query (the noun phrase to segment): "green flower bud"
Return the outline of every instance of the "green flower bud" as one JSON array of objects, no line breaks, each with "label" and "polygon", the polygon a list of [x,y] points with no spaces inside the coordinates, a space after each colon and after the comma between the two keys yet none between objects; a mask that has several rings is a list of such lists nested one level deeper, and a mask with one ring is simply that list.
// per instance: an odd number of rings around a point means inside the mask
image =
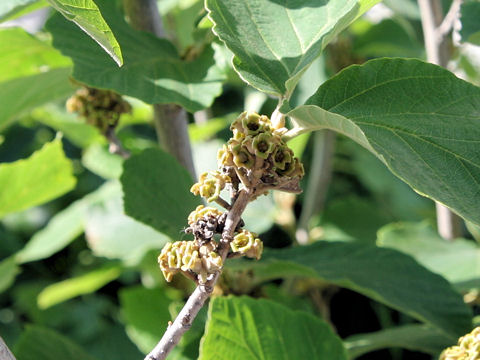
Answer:
[{"label": "green flower bud", "polygon": [[254,166],[255,160],[253,156],[248,150],[245,146],[239,145],[237,145],[232,148],[233,158],[233,160],[234,164],[238,167],[242,167],[247,169],[251,169]]},{"label": "green flower bud", "polygon": [[276,169],[285,170],[287,164],[291,162],[293,158],[293,154],[292,150],[287,147],[289,146],[283,145],[279,146],[277,146],[273,154],[273,162],[274,166]]},{"label": "green flower bud", "polygon": [[260,259],[261,255],[263,251],[263,244],[259,238],[256,238],[257,235],[248,231],[244,229],[236,235],[233,240],[230,244],[232,251],[245,255],[248,257],[253,258]]},{"label": "green flower bud", "polygon": [[264,159],[267,159],[269,155],[274,151],[275,145],[273,141],[273,137],[270,133],[266,132],[264,133],[258,134],[253,140],[253,144],[252,144],[255,155],[260,157]]},{"label": "green flower bud", "polygon": [[477,327],[470,333],[462,337],[458,341],[458,345],[450,347],[444,350],[440,356],[440,360],[480,360],[480,327]]}]

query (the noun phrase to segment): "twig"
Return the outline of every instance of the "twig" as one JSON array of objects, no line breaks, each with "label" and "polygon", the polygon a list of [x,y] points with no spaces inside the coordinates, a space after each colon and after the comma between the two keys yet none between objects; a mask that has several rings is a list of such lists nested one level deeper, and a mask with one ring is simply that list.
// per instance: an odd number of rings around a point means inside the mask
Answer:
[{"label": "twig", "polygon": [[[455,22],[459,12],[462,0],[454,0],[446,16],[442,22],[442,9],[440,0],[418,0],[421,14],[425,45],[427,57],[427,61],[446,68],[449,59],[448,44],[446,36]],[[438,232],[444,239],[453,240],[461,235],[461,218],[456,215],[443,205],[436,201],[437,224]]]},{"label": "twig", "polygon": [[[195,180],[196,177],[187,126],[188,122],[186,111],[179,106],[174,104],[154,104],[154,123],[159,143],[164,149],[175,157],[190,173]],[[156,0],[123,0],[125,11],[131,25],[135,29],[151,32],[159,37],[165,37],[165,35],[159,14]]]},{"label": "twig", "polygon": [[0,337],[0,359],[3,360],[16,360],[14,356],[5,343],[1,336]]},{"label": "twig", "polygon": [[[221,272],[217,271],[213,276],[205,285],[199,285],[191,295],[173,323],[169,325],[161,340],[149,354],[145,358],[145,360],[164,360],[172,349],[177,345],[182,336],[191,326],[195,318],[202,307],[211,294]],[[249,201],[251,194],[245,190],[241,190],[232,207],[228,214],[220,243],[219,254],[224,262],[226,258],[229,250],[229,244],[233,237],[234,232],[244,210]]]},{"label": "twig", "polygon": [[441,38],[440,41],[443,41],[443,39],[454,27],[455,22],[458,20],[460,10],[463,0],[453,0],[448,12],[440,25],[437,29],[438,34]]},{"label": "twig", "polygon": [[228,210],[232,209],[231,208],[231,206],[227,201],[220,197],[219,197],[214,201],[218,204],[224,208]]},{"label": "twig", "polygon": [[124,148],[121,142],[118,138],[115,133],[115,128],[113,127],[109,127],[106,132],[105,136],[109,143],[109,152],[113,154],[116,154],[120,156],[125,159],[127,159],[132,155],[129,151]]},{"label": "twig", "polygon": [[304,203],[296,233],[296,238],[298,243],[304,245],[309,242],[308,227],[309,221],[312,215],[323,209],[328,188],[329,183],[332,175],[332,157],[334,149],[335,135],[333,131],[325,129],[314,133],[314,141],[313,158],[311,162],[312,166],[310,173],[306,193],[310,195],[304,199]]}]

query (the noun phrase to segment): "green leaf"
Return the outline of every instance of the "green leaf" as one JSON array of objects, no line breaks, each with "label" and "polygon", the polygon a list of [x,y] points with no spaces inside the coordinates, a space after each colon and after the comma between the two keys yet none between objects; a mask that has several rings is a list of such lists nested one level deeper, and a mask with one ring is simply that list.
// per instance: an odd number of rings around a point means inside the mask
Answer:
[{"label": "green leaf", "polygon": [[75,114],[69,113],[65,109],[64,104],[55,106],[57,105],[50,104],[36,109],[31,112],[30,115],[35,121],[48,126],[58,132],[60,132],[70,141],[78,147],[85,148],[93,144],[104,143],[105,141],[104,137],[100,133],[98,129],[93,126],[88,124],[82,119]]},{"label": "green leaf", "polygon": [[361,66],[351,66],[323,84],[306,104],[288,112],[296,126],[285,135],[290,138],[304,132],[328,128],[348,136],[376,155],[396,175],[417,191],[446,205],[468,220],[480,224],[480,154],[478,150],[480,135],[480,89],[458,78],[443,68],[417,60],[393,59],[375,59]]},{"label": "green leaf", "polygon": [[52,330],[38,326],[27,326],[26,331],[21,335],[13,350],[17,360],[57,360],[61,359],[78,360],[95,360],[86,351],[66,337]]},{"label": "green leaf", "polygon": [[360,243],[324,242],[320,241],[311,245],[286,249],[266,252],[259,263],[249,262],[256,276],[267,280],[294,274],[318,278],[358,292],[373,299],[405,313],[417,319],[435,326],[447,333],[456,336],[466,333],[471,325],[471,311],[464,303],[460,294],[454,291],[449,283],[442,277],[429,271],[408,256],[392,249],[381,248]]},{"label": "green leaf", "polygon": [[73,91],[73,87],[69,80],[71,68],[57,68],[46,72],[35,75],[9,80],[0,84],[0,131],[7,127],[19,116],[26,113],[36,107],[44,104],[48,102],[64,98],[70,95]]},{"label": "green leaf", "polygon": [[86,36],[77,31],[77,29],[59,16],[54,16],[47,22],[47,29],[52,33],[54,46],[59,49],[66,55],[72,57],[74,64],[73,76],[78,80],[91,86],[111,89],[120,93],[136,97],[148,103],[177,103],[192,112],[208,107],[221,92],[221,83],[223,76],[219,70],[214,66],[213,51],[209,46],[195,59],[190,61],[182,60],[173,45],[167,40],[158,38],[151,34],[133,30],[123,19],[123,15],[118,12],[113,1],[102,0],[97,3],[114,32],[121,47],[124,59],[124,65],[120,69],[109,60],[105,53],[100,49]]},{"label": "green leaf", "polygon": [[0,263],[0,293],[9,288],[13,283],[16,277],[20,272],[20,267],[17,265],[14,257],[8,257],[10,258],[3,259]]},{"label": "green leaf", "polygon": [[377,244],[381,246],[395,249],[411,256],[431,271],[441,275],[461,290],[468,290],[472,288],[480,289],[480,246],[475,242],[463,239],[456,239],[450,242],[444,240],[426,223],[397,223],[386,226],[379,230]]},{"label": "green leaf", "polygon": [[92,204],[96,203],[120,193],[120,188],[118,183],[107,183],[95,191],[73,203],[65,209],[59,212],[52,217],[46,227],[37,232],[30,240],[21,251],[18,252],[15,256],[17,262],[22,263],[39,260],[47,258],[64,248],[83,232],[85,219],[85,215]]},{"label": "green leaf", "polygon": [[118,278],[122,271],[122,267],[117,265],[108,265],[82,275],[65,280],[52,284],[43,289],[39,295],[38,294],[37,302],[40,309],[45,309],[73,298],[82,295],[91,293],[99,289],[110,282]]},{"label": "green leaf", "polygon": [[174,239],[178,239],[181,235],[181,231],[186,224],[188,215],[200,204],[200,200],[191,194],[189,190],[193,182],[188,172],[170,155],[159,149],[147,149],[138,155],[134,155],[124,163],[124,171],[121,178],[124,194],[124,206],[126,214],[150,226]]},{"label": "green leaf", "polygon": [[12,163],[6,163],[0,164],[0,188],[8,190],[0,192],[0,218],[6,214],[23,210],[41,204],[57,197],[71,190],[76,185],[76,180],[73,174],[73,168],[71,162],[65,156],[63,152],[61,140],[58,139],[44,145],[43,148],[37,151],[27,159],[23,159]]},{"label": "green leaf", "polygon": [[47,43],[41,41],[21,28],[8,28],[0,30],[0,59],[2,66],[0,69],[0,82],[2,82],[20,77],[35,75],[43,73],[51,69],[58,68],[70,67],[72,64],[69,58],[61,55],[60,52]]},{"label": "green leaf", "polygon": [[462,26],[460,32],[461,38],[463,42],[469,42],[476,45],[480,45],[480,24],[478,20],[480,16],[480,1],[476,0],[471,1],[466,1],[462,3],[461,8],[461,20]]},{"label": "green leaf", "polygon": [[111,58],[116,62],[118,66],[122,66],[123,60],[121,49],[112,31],[107,23],[104,19],[99,9],[93,0],[46,0],[67,19],[73,22],[83,31],[99,44]]},{"label": "green leaf", "polygon": [[122,208],[121,194],[120,191],[116,195],[100,203],[90,206],[85,221],[85,231],[87,240],[90,247],[95,255],[105,257],[111,259],[120,259],[126,264],[132,266],[137,265],[148,251],[152,249],[160,250],[165,245],[169,238],[153,229],[125,215]]},{"label": "green leaf", "polygon": [[391,328],[386,329],[371,333],[361,334],[351,336],[345,339],[344,342],[349,354],[350,359],[356,358],[366,353],[385,348],[402,348],[410,350],[423,352],[438,356],[443,349],[456,343],[457,339],[454,337],[447,336],[437,329],[424,325],[414,324]]},{"label": "green leaf", "polygon": [[126,331],[130,338],[139,348],[145,354],[150,352],[160,339],[167,327],[168,323],[171,319],[168,307],[171,301],[162,289],[147,289],[142,286],[123,288],[119,293],[121,309],[126,327]]},{"label": "green leaf", "polygon": [[321,1],[315,0],[275,1],[233,0],[205,0],[210,19],[215,23],[213,30],[235,55],[233,62],[236,70],[244,81],[261,91],[281,97],[289,97],[306,68],[317,58],[324,47],[341,31],[379,0],[339,0]]},{"label": "green leaf", "polygon": [[73,92],[73,88],[69,80],[71,61],[48,44],[39,40],[22,29],[18,28],[0,30],[0,60],[2,64],[0,71],[0,130],[9,125],[15,118],[44,103],[64,97]]},{"label": "green leaf", "polygon": [[201,343],[199,360],[209,360],[232,359],[253,360],[260,359],[267,360],[290,359],[327,359],[338,360],[347,359],[346,351],[340,339],[333,332],[329,325],[320,319],[301,311],[293,311],[286,307],[269,300],[261,299],[254,299],[245,297],[214,297],[210,304],[208,319],[205,334]]}]

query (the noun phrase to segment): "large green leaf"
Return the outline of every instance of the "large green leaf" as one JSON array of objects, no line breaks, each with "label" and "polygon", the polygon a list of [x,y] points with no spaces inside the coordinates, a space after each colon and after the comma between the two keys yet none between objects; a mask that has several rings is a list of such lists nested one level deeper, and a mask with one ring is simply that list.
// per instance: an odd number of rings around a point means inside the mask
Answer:
[{"label": "large green leaf", "polygon": [[117,41],[109,26],[104,19],[99,9],[93,0],[46,0],[67,19],[73,22],[81,29],[100,45],[117,64],[118,66],[122,66],[123,62],[122,54],[120,46]]},{"label": "large green leaf", "polygon": [[468,220],[480,224],[480,129],[480,88],[457,78],[450,72],[440,67],[417,60],[393,59],[377,59],[360,66],[350,67],[323,84],[307,103],[288,112],[295,125],[287,134],[287,139],[308,131],[329,128],[348,136],[375,154],[396,175],[417,191],[446,205]]},{"label": "large green leaf", "polygon": [[465,1],[461,6],[461,20],[462,26],[460,32],[463,41],[472,43],[476,45],[480,45],[480,25],[479,21],[480,13],[480,1],[476,0],[471,0],[469,1]]},{"label": "large green leaf", "polygon": [[210,19],[215,23],[213,30],[226,44],[235,55],[233,62],[235,68],[244,81],[262,91],[279,96],[290,96],[301,75],[331,40],[354,20],[379,1],[375,0],[299,0],[289,1],[285,0],[271,1],[247,0],[205,0]]},{"label": "large green leaf", "polygon": [[61,359],[78,360],[93,360],[93,358],[83,349],[66,337],[52,330],[38,326],[27,326],[26,330],[20,337],[13,350],[17,360],[57,360]]},{"label": "large green leaf", "polygon": [[52,284],[42,290],[37,299],[38,305],[40,309],[45,309],[75,297],[93,292],[119,277],[122,271],[122,267],[121,266],[109,264],[82,275],[74,277]]},{"label": "large green leaf", "polygon": [[444,278],[427,270],[410,257],[392,249],[381,248],[356,242],[352,243],[336,242],[317,242],[311,245],[280,250],[266,252],[260,262],[248,262],[257,278],[267,280],[291,275],[314,277],[351,289],[400,311],[404,312],[417,319],[429,323],[454,336],[458,336],[465,333],[471,325],[471,310],[464,304],[463,299]]},{"label": "large green leaf", "polygon": [[194,210],[196,206],[200,204],[200,200],[191,194],[189,190],[193,182],[188,172],[170,155],[159,149],[147,149],[140,154],[132,156],[124,164],[124,171],[121,178],[124,194],[124,204],[125,212],[130,216],[152,227],[174,239],[178,239],[181,235],[181,230],[186,226],[189,213]]},{"label": "large green leaf", "polygon": [[210,302],[209,316],[204,337],[201,343],[199,360],[242,360],[317,359],[346,360],[347,356],[341,340],[334,333],[328,324],[310,314],[300,311],[294,311],[273,301],[262,299],[254,299],[247,297],[216,297]]},{"label": "large green leaf", "polygon": [[173,45],[167,40],[158,38],[150,34],[133,30],[124,20],[122,15],[116,9],[113,1],[101,0],[97,3],[114,32],[121,47],[124,59],[124,65],[120,68],[113,64],[105,53],[88,38],[60,16],[53,16],[47,24],[47,28],[53,35],[53,44],[66,55],[72,57],[74,64],[73,76],[78,80],[94,87],[106,88],[138,98],[149,103],[176,103],[193,112],[209,106],[215,97],[219,95],[221,90],[222,73],[214,66],[213,51],[209,46],[195,59],[191,61],[182,60]]},{"label": "large green leaf", "polygon": [[378,236],[377,245],[385,247],[392,248],[405,253],[413,257],[420,263],[432,271],[441,275],[460,289],[465,290],[472,288],[480,289],[480,246],[476,242],[463,239],[459,239],[449,242],[445,241],[426,223],[397,223],[395,224],[387,225],[378,232]]},{"label": "large green leaf", "polygon": [[6,214],[19,211],[38,205],[62,195],[72,189],[76,183],[71,162],[65,156],[63,152],[61,140],[57,139],[52,142],[45,144],[42,149],[34,153],[31,157],[11,163],[0,164],[0,188],[4,190],[0,192],[0,218]]},{"label": "large green leaf", "polygon": [[354,335],[349,337],[344,340],[345,344],[351,359],[358,357],[366,353],[377,350],[387,348],[403,348],[415,351],[420,351],[434,355],[438,355],[443,349],[456,343],[457,339],[454,337],[447,336],[436,329],[426,325],[415,324],[386,329],[371,333]]},{"label": "large green leaf", "polygon": [[118,183],[108,183],[83,198],[76,201],[63,210],[59,212],[52,217],[47,225],[36,233],[34,235],[21,251],[18,252],[15,256],[17,263],[22,263],[39,260],[46,258],[66,247],[77,237],[82,233],[84,228],[85,216],[88,211],[89,207],[98,202],[103,202],[104,200],[120,194],[120,187]]}]

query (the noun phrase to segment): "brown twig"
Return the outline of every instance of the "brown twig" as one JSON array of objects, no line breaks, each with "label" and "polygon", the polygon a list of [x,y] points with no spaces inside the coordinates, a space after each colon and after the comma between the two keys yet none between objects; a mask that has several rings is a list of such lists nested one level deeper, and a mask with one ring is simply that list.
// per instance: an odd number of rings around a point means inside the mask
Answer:
[{"label": "brown twig", "polygon": [[109,144],[109,152],[113,154],[116,154],[120,156],[125,159],[127,159],[132,155],[129,151],[124,148],[121,142],[118,138],[115,133],[115,128],[113,127],[109,127],[105,133],[105,138],[108,140]]},{"label": "brown twig", "polygon": [[[154,123],[159,143],[165,150],[171,154],[187,169],[195,180],[196,177],[188,131],[188,121],[186,111],[176,104],[156,104],[153,106],[154,112]],[[163,38],[165,35],[159,14],[156,0],[123,0],[125,12],[132,27],[138,30],[147,31]]]},{"label": "brown twig", "polygon": [[[169,353],[178,343],[183,335],[191,326],[195,318],[207,299],[209,298],[218,279],[221,271],[217,271],[204,285],[199,285],[191,295],[173,323],[169,325],[162,338],[152,351],[145,357],[145,360],[161,360],[165,359]],[[224,262],[226,258],[229,250],[229,244],[233,237],[234,232],[249,201],[252,194],[245,189],[240,191],[231,208],[228,214],[219,247],[219,254]]]}]

